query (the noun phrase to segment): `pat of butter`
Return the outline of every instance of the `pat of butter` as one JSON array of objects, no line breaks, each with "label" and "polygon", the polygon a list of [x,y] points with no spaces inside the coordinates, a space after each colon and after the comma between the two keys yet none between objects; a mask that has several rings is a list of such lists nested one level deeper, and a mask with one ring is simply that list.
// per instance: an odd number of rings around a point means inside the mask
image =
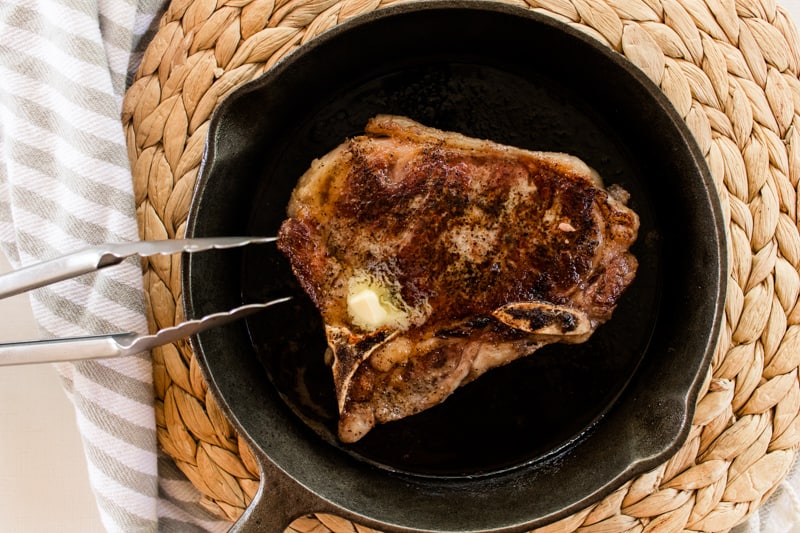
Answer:
[{"label": "pat of butter", "polygon": [[354,323],[369,330],[374,329],[386,324],[389,313],[381,304],[378,294],[369,288],[366,288],[356,293],[348,296],[347,301],[348,311]]}]

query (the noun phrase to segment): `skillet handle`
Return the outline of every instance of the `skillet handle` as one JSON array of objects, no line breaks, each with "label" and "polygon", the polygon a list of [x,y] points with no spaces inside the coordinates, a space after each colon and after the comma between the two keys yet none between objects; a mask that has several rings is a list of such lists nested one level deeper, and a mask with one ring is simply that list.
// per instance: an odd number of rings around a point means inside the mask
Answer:
[{"label": "skillet handle", "polygon": [[228,533],[283,533],[295,519],[311,513],[326,512],[335,512],[334,506],[317,497],[276,466],[256,447],[251,447],[261,467],[261,481],[257,493],[240,518],[232,526]]}]

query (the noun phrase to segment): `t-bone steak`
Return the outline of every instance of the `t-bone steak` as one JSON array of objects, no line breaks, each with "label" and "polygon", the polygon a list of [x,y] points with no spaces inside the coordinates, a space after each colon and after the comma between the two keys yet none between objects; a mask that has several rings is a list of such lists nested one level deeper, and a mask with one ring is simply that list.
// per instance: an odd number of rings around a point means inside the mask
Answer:
[{"label": "t-bone steak", "polygon": [[340,416],[338,431],[341,442],[357,442],[377,424],[407,417],[441,403],[458,388],[491,369],[528,355],[548,343],[584,343],[599,325],[610,319],[620,297],[636,275],[637,261],[629,251],[638,234],[639,218],[627,205],[628,194],[618,186],[604,187],[598,174],[578,158],[566,154],[530,151],[430,128],[402,116],[378,115],[367,123],[364,134],[351,138],[311,164],[292,193],[287,218],[280,228],[278,246],[289,260],[297,278],[323,316]]}]

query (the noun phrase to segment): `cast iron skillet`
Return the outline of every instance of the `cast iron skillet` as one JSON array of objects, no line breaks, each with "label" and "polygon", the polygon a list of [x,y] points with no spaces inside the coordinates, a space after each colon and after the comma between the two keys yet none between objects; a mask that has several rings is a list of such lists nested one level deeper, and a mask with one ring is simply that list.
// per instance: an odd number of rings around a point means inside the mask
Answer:
[{"label": "cast iron skillet", "polygon": [[299,289],[285,261],[272,245],[186,256],[182,285],[187,318],[292,293],[295,300],[247,321],[197,336],[191,343],[211,390],[238,430],[252,444],[262,469],[262,489],[237,525],[238,530],[282,531],[294,517],[310,512],[331,512],[386,531],[514,531],[532,528],[570,514],[610,493],[624,482],[666,460],[684,441],[719,328],[726,280],[725,238],[715,189],[700,152],[685,125],[656,86],[620,56],[573,29],[532,12],[490,2],[438,1],[394,6],[356,18],[309,42],[263,77],[236,90],[216,111],[187,225],[187,236],[274,235],[283,219],[290,191],[312,160],[361,130],[369,117],[378,113],[402,114],[431,126],[531,149],[569,152],[596,168],[608,184],[617,183],[631,192],[631,206],[641,215],[641,230],[634,252],[641,263],[637,277],[612,318],[585,345],[554,345],[491,373],[457,392],[445,404],[403,421],[380,426],[355,445],[343,446],[334,437],[337,416],[330,373],[323,363],[325,341],[317,312]]}]

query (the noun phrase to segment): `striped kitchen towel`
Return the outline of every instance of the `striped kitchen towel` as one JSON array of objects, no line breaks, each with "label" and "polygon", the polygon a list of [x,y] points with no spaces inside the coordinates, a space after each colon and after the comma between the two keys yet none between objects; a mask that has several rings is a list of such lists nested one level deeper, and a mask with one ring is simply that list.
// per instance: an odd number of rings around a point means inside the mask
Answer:
[{"label": "striped kitchen towel", "polygon": [[[36,0],[0,0],[0,246],[16,268],[94,243],[138,240],[130,170],[120,116],[122,98],[166,0]],[[110,531],[223,531],[230,525],[209,515],[196,503],[201,496],[167,457],[157,453],[151,363],[148,353],[122,359],[56,365],[67,392],[73,402],[89,468],[89,475],[104,526]],[[50,337],[124,331],[146,332],[140,264],[135,260],[103,272],[71,280],[30,293],[34,315],[43,335]]]}]

